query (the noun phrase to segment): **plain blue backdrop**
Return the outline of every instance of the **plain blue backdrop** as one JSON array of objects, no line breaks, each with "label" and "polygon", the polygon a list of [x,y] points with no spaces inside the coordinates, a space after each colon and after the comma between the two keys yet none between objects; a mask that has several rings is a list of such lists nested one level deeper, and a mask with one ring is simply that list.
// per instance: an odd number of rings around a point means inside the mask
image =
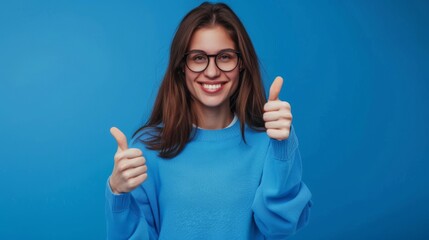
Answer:
[{"label": "plain blue backdrop", "polygon": [[[428,239],[429,203],[429,82],[429,1],[342,1],[227,1],[243,21],[253,41],[261,62],[265,86],[269,86],[276,75],[286,78],[280,98],[291,102],[304,165],[303,178],[312,191],[314,204],[309,225],[291,239]],[[0,16],[0,239],[105,239],[104,194],[106,180],[112,169],[116,145],[109,133],[110,126],[117,126],[129,136],[146,118],[149,113],[167,64],[170,44],[177,25],[186,12],[202,1],[46,1],[0,1]]]}]

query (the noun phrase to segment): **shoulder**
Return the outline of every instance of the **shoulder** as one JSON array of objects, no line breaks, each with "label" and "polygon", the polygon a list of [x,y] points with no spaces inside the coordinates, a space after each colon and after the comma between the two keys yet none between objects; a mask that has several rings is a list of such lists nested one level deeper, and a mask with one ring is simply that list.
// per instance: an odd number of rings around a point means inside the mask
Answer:
[{"label": "shoulder", "polygon": [[266,140],[268,136],[267,137],[266,130],[263,128],[259,128],[251,127],[246,124],[245,127],[245,136],[246,140],[249,139],[253,140],[260,141]]},{"label": "shoulder", "polygon": [[[246,143],[247,142],[254,143],[258,144],[269,143],[271,139],[267,134],[265,130],[251,128],[246,125],[245,134]],[[295,126],[291,125],[290,133],[288,139],[282,140],[284,141],[278,141],[284,144],[289,145],[294,148],[298,147],[298,138],[295,131]]]},{"label": "shoulder", "polygon": [[154,137],[158,135],[158,130],[159,128],[152,127],[148,127],[137,131],[130,140],[129,145],[130,148],[136,148],[140,149],[143,153],[144,158],[145,157],[148,164],[156,162],[156,159],[158,159],[158,152],[149,148],[147,142],[154,138]]},{"label": "shoulder", "polygon": [[131,139],[129,144],[132,145],[138,144],[136,145],[138,145],[147,141],[151,140],[153,137],[158,136],[159,132],[161,128],[162,127],[159,126],[155,127],[145,127],[136,131]]}]

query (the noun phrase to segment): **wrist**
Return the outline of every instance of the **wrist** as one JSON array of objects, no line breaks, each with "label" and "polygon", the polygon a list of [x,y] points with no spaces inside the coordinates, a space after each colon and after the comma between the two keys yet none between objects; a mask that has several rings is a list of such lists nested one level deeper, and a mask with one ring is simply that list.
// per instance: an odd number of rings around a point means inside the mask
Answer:
[{"label": "wrist", "polygon": [[117,194],[117,195],[121,193],[116,189],[116,186],[115,188],[113,184],[112,186],[112,180],[110,176],[108,183],[110,188],[110,189],[113,194]]}]

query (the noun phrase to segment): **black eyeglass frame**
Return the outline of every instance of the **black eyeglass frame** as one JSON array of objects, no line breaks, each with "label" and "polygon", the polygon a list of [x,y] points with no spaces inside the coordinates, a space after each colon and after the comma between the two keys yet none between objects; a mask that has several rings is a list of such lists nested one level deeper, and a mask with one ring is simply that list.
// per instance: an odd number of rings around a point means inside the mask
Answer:
[{"label": "black eyeglass frame", "polygon": [[[210,55],[205,52],[201,50],[192,50],[186,53],[185,53],[183,58],[185,62],[186,67],[191,71],[195,73],[200,73],[205,71],[209,65],[210,63],[210,58],[212,57],[214,58],[214,62],[217,68],[223,72],[230,72],[237,68],[238,65],[241,58],[241,54],[239,51],[232,49],[225,49],[220,51],[216,54],[210,54]],[[225,71],[219,67],[217,61],[217,57],[221,54],[226,52],[232,52],[236,54],[237,56],[237,62],[235,67],[230,70],[226,71]],[[187,59],[188,55],[192,54],[193,53],[201,53],[205,55],[208,59],[206,67],[200,71],[195,71],[191,69],[188,65],[188,63]]]}]

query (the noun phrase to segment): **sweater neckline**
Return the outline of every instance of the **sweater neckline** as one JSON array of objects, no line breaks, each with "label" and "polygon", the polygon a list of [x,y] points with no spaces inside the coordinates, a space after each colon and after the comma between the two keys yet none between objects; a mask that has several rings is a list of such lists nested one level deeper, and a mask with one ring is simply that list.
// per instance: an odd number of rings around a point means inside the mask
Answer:
[{"label": "sweater neckline", "polygon": [[220,141],[223,139],[231,138],[235,137],[240,136],[241,133],[240,128],[240,121],[235,121],[231,126],[226,128],[220,129],[211,130],[207,129],[193,128],[193,130],[195,134],[193,140],[196,141]]}]

